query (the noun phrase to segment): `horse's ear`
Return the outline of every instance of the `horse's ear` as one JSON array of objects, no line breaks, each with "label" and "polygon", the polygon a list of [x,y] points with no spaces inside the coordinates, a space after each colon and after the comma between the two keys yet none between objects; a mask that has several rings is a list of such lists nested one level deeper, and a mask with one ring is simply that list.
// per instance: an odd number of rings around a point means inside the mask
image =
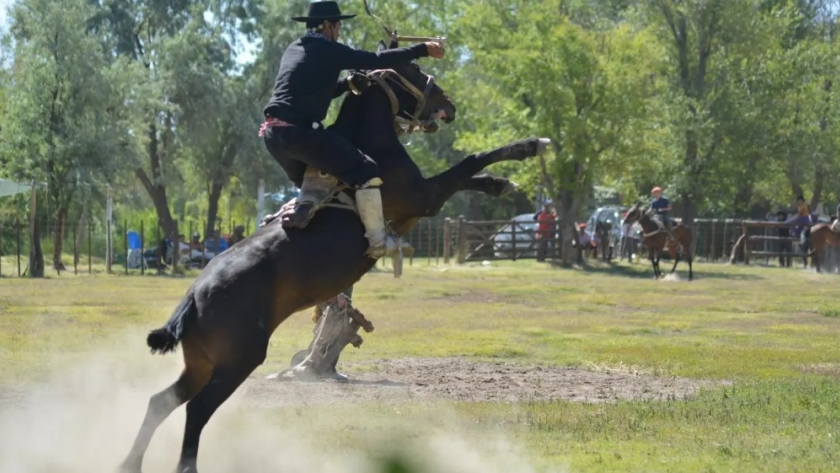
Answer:
[{"label": "horse's ear", "polygon": [[394,37],[392,37],[390,41],[389,48],[390,49],[395,49],[399,47],[399,44],[396,38]]},{"label": "horse's ear", "polygon": [[388,49],[384,42],[385,41],[380,40],[377,47],[377,52],[380,52],[385,50]]}]

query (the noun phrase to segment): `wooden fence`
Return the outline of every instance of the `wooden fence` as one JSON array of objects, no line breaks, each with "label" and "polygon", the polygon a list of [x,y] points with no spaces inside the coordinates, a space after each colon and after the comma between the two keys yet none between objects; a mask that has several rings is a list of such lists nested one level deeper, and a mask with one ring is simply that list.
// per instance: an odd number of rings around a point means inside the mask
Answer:
[{"label": "wooden fence", "polygon": [[[782,266],[790,267],[792,257],[797,256],[802,257],[803,265],[807,266],[808,257],[800,250],[800,237],[784,236],[779,236],[779,230],[793,228],[797,225],[780,222],[766,221],[742,221],[743,263],[748,264],[763,257],[766,264],[772,258],[778,258]],[[734,255],[734,261],[738,260],[736,251]]]},{"label": "wooden fence", "polygon": [[[508,220],[474,221],[460,217],[452,218],[421,219],[407,238],[416,249],[415,257],[427,257],[438,262],[448,263],[451,259],[460,263],[479,260],[506,260],[535,259],[539,249],[535,236],[536,222],[530,221],[513,222]],[[696,219],[692,225],[692,252],[696,260],[712,262],[729,262],[735,248],[736,260],[749,264],[763,257],[765,264],[772,258],[780,258],[784,266],[790,266],[791,258],[802,257],[798,237],[778,237],[779,228],[792,228],[796,225],[778,222],[735,219]],[[559,233],[555,223],[551,238],[547,240],[546,259],[559,258]],[[616,248],[612,257],[618,258],[618,252]],[[745,245],[741,251],[739,244]]]}]

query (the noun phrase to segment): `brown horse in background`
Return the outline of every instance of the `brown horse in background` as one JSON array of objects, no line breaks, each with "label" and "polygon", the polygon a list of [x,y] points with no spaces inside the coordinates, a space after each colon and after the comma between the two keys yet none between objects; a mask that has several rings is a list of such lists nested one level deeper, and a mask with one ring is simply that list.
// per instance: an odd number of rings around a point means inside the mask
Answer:
[{"label": "brown horse in background", "polygon": [[691,231],[687,226],[680,224],[672,227],[675,241],[670,239],[666,230],[659,226],[662,224],[652,219],[649,207],[644,208],[638,203],[629,209],[623,223],[627,224],[638,221],[643,231],[643,243],[647,248],[654,272],[654,278],[658,279],[662,274],[659,267],[660,253],[667,248],[674,263],[670,273],[673,274],[679,261],[678,245],[682,247],[689,267],[689,280],[693,279],[691,244],[692,237]]},{"label": "brown horse in background", "polygon": [[807,255],[812,256],[812,264],[817,272],[821,272],[821,263],[824,250],[831,246],[840,246],[840,235],[831,229],[831,224],[825,223],[821,223],[811,226],[809,242],[811,248]]}]

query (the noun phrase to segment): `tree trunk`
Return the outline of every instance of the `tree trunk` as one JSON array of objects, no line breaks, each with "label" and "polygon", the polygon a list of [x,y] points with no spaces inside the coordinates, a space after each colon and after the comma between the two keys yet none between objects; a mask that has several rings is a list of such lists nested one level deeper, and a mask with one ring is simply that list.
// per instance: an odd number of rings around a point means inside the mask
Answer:
[{"label": "tree trunk", "polygon": [[36,218],[34,219],[31,226],[31,236],[29,256],[29,276],[32,278],[39,278],[44,277],[44,260],[40,242],[40,226]]},{"label": "tree trunk", "polygon": [[205,238],[214,234],[215,228],[215,223],[218,216],[218,204],[222,191],[228,181],[238,150],[238,146],[229,144],[234,138],[228,134],[228,138],[222,143],[228,146],[223,147],[224,151],[222,155],[208,194],[208,211],[205,232]]},{"label": "tree trunk", "polygon": [[561,239],[560,246],[560,256],[562,264],[567,266],[571,265],[576,261],[574,244],[576,240],[574,232],[576,231],[575,226],[576,216],[575,207],[577,206],[571,190],[560,190],[560,194],[557,199],[560,204],[560,209],[559,222]]},{"label": "tree trunk", "polygon": [[143,169],[137,167],[135,174],[144,186],[149,196],[152,200],[154,206],[158,217],[158,224],[165,235],[169,235],[174,228],[172,215],[168,206],[168,200],[165,186],[161,184],[154,184],[151,182]]},{"label": "tree trunk", "polygon": [[53,253],[53,266],[58,272],[66,269],[61,260],[64,240],[64,232],[66,220],[67,210],[65,207],[60,207],[57,212],[55,218],[55,225],[53,239],[54,246]]},{"label": "tree trunk", "polygon": [[818,158],[817,162],[815,164],[815,172],[813,192],[810,202],[810,208],[812,211],[816,211],[817,206],[821,201],[821,196],[824,185],[824,177],[826,173],[824,167],[823,161]]},{"label": "tree trunk", "polygon": [[223,185],[217,181],[212,184],[208,197],[208,207],[206,225],[204,232],[205,239],[215,235],[215,230],[216,226],[215,224],[218,214],[218,204],[222,191]]},{"label": "tree trunk", "polygon": [[[586,195],[586,187],[584,183],[580,183],[580,188],[563,188],[559,190],[558,200],[560,204],[561,212],[558,217],[559,221],[561,237],[560,255],[562,263],[567,266],[579,262],[580,248],[576,250],[574,245],[579,239],[577,234],[578,230],[575,223],[580,221],[580,215],[581,205],[585,198],[581,198],[581,194]],[[582,167],[576,164],[576,169],[581,169]]]},{"label": "tree trunk", "polygon": [[[149,148],[148,148],[151,172],[151,180],[142,168],[136,168],[135,173],[136,177],[140,180],[153,202],[158,218],[158,223],[165,235],[169,235],[175,231],[174,221],[168,205],[168,199],[166,193],[166,186],[163,177],[160,151],[158,145],[157,126],[155,122],[151,122],[148,133],[149,143]],[[167,146],[164,141],[164,148]],[[166,121],[170,121],[169,116]]]}]

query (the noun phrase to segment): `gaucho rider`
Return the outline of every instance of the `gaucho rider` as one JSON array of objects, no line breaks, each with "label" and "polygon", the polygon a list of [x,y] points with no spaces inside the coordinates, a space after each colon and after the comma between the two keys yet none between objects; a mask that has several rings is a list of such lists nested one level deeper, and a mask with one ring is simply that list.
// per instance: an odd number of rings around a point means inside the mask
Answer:
[{"label": "gaucho rider", "polygon": [[652,193],[654,197],[651,203],[651,208],[657,215],[664,227],[670,239],[675,240],[668,213],[672,209],[670,201],[662,194],[662,190],[659,186],[652,188]]},{"label": "gaucho rider", "polygon": [[341,21],[357,15],[342,15],[336,1],[318,1],[310,4],[307,17],[292,17],[293,21],[306,22],[306,34],[291,44],[282,55],[272,98],[263,110],[266,120],[262,130],[267,149],[297,187],[301,187],[306,167],[310,165],[330,174],[356,189],[356,202],[369,244],[367,256],[374,259],[393,254],[398,250],[395,238],[386,232],[379,187],[382,183],[376,163],[337,133],[324,129],[321,122],[326,116],[332,99],[342,94],[355,84],[357,78],[350,77],[339,82],[340,71],[355,69],[365,70],[389,68],[423,57],[443,58],[444,48],[437,42],[420,43],[410,47],[380,51],[376,53],[354,49],[338,42]]}]

